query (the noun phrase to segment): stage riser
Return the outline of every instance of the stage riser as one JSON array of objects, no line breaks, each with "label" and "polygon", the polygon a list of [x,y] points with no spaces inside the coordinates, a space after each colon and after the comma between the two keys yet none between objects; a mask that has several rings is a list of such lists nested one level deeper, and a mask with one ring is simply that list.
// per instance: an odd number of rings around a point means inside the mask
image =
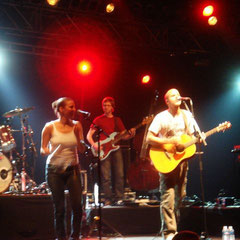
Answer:
[{"label": "stage riser", "polygon": [[[39,196],[30,196],[26,197],[22,196],[6,196],[2,197],[0,196],[0,240],[20,240],[24,239],[39,240],[48,240],[55,239],[54,226],[53,207],[51,197],[43,195]],[[70,232],[70,210],[69,205],[67,200],[67,208],[68,210],[66,214],[67,220],[67,228]]]},{"label": "stage riser", "polygon": [[[50,196],[43,195],[27,196],[0,196],[0,240],[32,239],[47,240],[54,239],[53,210],[52,202]],[[158,233],[160,226],[159,205],[154,206],[130,207],[123,206],[121,207],[108,207],[102,208],[103,231],[113,232],[112,229],[115,229],[123,235],[130,235],[153,234]],[[240,230],[240,207],[230,207],[226,208],[221,208],[207,209],[207,221],[209,234],[213,236],[220,236],[223,225],[231,225],[234,227],[236,235],[239,236]],[[199,207],[181,208],[181,221],[179,225],[179,230],[189,230],[199,233],[204,230],[203,223],[203,210]],[[88,209],[89,222],[88,220],[89,228],[93,223],[93,217],[99,213],[97,209]],[[68,231],[70,231],[70,208],[68,203],[67,205],[67,221]],[[85,232],[88,228],[84,228]]]},{"label": "stage riser", "polygon": [[[103,225],[105,229],[110,229],[111,225],[114,229],[115,229],[123,235],[146,234],[151,234],[158,233],[160,228],[160,215],[159,206],[150,206],[146,207],[111,207],[102,209],[102,213]],[[208,233],[212,236],[221,236],[222,232],[222,227],[225,225],[234,227],[236,236],[240,236],[240,208],[232,208],[220,208],[208,209],[206,210]],[[203,209],[200,207],[185,207],[181,209],[181,220],[178,226],[179,231],[185,230],[189,230],[195,232],[199,234],[204,230],[204,222]],[[91,213],[92,217],[97,214],[97,210],[92,210]],[[110,227],[107,225],[110,223]]]}]

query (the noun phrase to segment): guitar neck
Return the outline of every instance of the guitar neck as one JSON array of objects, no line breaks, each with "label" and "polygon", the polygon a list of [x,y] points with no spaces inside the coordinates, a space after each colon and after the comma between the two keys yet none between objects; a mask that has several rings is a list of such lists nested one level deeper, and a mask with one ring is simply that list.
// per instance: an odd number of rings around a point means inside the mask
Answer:
[{"label": "guitar neck", "polygon": [[[126,129],[125,132],[123,134],[116,136],[117,137],[113,140],[113,144],[117,143],[119,141],[124,138],[124,137],[128,135],[128,131]],[[133,128],[137,129],[141,127],[142,126],[144,125],[141,123],[140,123],[133,127]]]},{"label": "guitar neck", "polygon": [[206,132],[205,135],[207,137],[217,132],[218,132],[218,127],[214,128]]},{"label": "guitar neck", "polygon": [[[185,149],[186,148],[198,142],[200,140],[197,138],[193,138],[192,140],[184,144]],[[206,138],[217,132],[218,132],[218,127],[214,128],[210,130],[205,133]]]}]

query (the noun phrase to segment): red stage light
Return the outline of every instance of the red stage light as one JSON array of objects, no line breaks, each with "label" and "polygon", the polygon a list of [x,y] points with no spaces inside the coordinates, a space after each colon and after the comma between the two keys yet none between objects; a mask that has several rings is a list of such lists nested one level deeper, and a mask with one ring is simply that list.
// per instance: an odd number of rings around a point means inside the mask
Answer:
[{"label": "red stage light", "polygon": [[[109,30],[98,22],[89,18],[76,18],[75,21],[79,23],[80,28],[84,34],[73,34],[70,39],[64,41],[60,44],[64,44],[63,51],[59,51],[60,54],[60,58],[47,58],[44,56],[38,57],[36,61],[38,71],[42,81],[50,91],[52,91],[60,96],[69,96],[75,99],[80,99],[82,108],[84,107],[82,104],[90,99],[94,99],[95,96],[109,87],[115,80],[115,76],[121,65],[121,60],[117,43]],[[60,29],[57,23],[51,23],[46,31],[54,34],[62,31],[62,26]],[[49,39],[45,39],[38,43],[48,48],[56,48],[55,42]],[[69,29],[68,21],[65,26]],[[100,38],[104,38],[104,41],[99,41]]]},{"label": "red stage light", "polygon": [[205,7],[202,14],[204,15],[202,16],[211,16],[213,14],[214,8],[212,5],[209,5]]},{"label": "red stage light", "polygon": [[77,65],[78,72],[81,74],[86,75],[90,73],[92,69],[91,65],[89,61],[83,60],[84,61],[80,61]]},{"label": "red stage light", "polygon": [[148,75],[146,75],[142,77],[142,83],[145,84],[149,83],[150,81],[150,76]]}]

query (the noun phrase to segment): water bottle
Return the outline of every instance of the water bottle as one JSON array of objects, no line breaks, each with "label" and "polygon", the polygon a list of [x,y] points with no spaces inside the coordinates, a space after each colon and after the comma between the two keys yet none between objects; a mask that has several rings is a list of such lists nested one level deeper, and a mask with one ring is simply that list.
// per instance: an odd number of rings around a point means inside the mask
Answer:
[{"label": "water bottle", "polygon": [[229,231],[227,226],[223,226],[222,233],[222,240],[230,240],[229,236],[230,237]]},{"label": "water bottle", "polygon": [[26,174],[25,170],[22,170],[21,175],[21,188],[22,192],[25,192],[26,190]]},{"label": "water bottle", "polygon": [[85,208],[87,209],[91,208],[89,206],[89,199],[87,193],[86,195],[86,201]]},{"label": "water bottle", "polygon": [[229,240],[235,240],[235,235],[234,230],[232,226],[229,226],[228,230],[229,232]]}]

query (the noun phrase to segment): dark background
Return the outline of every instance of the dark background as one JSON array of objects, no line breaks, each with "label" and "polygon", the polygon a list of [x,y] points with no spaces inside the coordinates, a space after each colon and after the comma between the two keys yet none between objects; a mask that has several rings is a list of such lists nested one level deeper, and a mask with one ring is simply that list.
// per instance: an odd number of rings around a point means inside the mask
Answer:
[{"label": "dark background", "polygon": [[[51,109],[51,102],[62,96],[68,96],[74,98],[78,108],[91,112],[90,120],[101,114],[101,100],[106,96],[113,96],[116,101],[116,115],[121,116],[127,128],[131,128],[148,115],[151,103],[155,96],[155,91],[159,90],[159,98],[154,109],[155,114],[166,108],[162,97],[169,88],[178,88],[182,96],[189,96],[193,100],[195,116],[203,132],[215,127],[220,123],[229,120],[232,124],[232,128],[224,133],[217,133],[207,139],[208,146],[203,147],[204,184],[206,195],[206,200],[214,200],[221,189],[225,190],[227,196],[240,197],[239,182],[240,178],[239,163],[235,154],[231,153],[234,145],[239,145],[240,93],[236,82],[236,78],[239,71],[239,17],[236,11],[237,1],[222,2],[218,7],[218,11],[220,22],[217,28],[209,28],[200,17],[192,17],[199,4],[194,5],[186,1],[180,1],[182,5],[173,1],[159,3],[159,1],[130,1],[131,3],[122,2],[122,11],[108,17],[100,12],[103,1],[90,1],[85,5],[86,1],[70,1],[75,7],[63,1],[61,5],[50,12],[41,1],[3,1],[1,7],[0,23],[1,39],[7,62],[5,69],[1,71],[0,84],[0,114],[13,110],[16,106],[24,108],[34,106],[34,110],[28,112],[29,122],[34,131],[34,138],[38,153],[40,147],[41,131],[46,122],[56,119]],[[94,70],[92,77],[82,77],[71,72],[71,57],[76,56],[79,48],[82,55],[87,48],[87,55],[97,60],[93,63],[99,66]],[[188,187],[188,195],[200,195],[199,163],[197,155],[189,161],[190,165]],[[39,155],[35,160],[35,181],[39,184],[44,181],[45,158]],[[74,30],[72,25],[66,24],[67,14],[75,20],[80,28],[79,32]],[[145,74],[151,74],[151,82],[147,85],[141,85],[141,77]],[[18,149],[21,154],[21,133],[13,133]],[[84,137],[89,129],[90,122],[80,117],[84,130]],[[12,122],[12,129],[20,129],[20,122],[18,117],[13,117]],[[143,128],[137,132],[136,140],[145,132]],[[41,22],[38,26],[38,15],[41,8]],[[168,37],[163,42],[164,31],[168,33]],[[139,152],[139,146],[133,142],[133,147]],[[6,124],[5,118],[1,117],[1,124]],[[22,14],[17,15],[14,10],[18,9]],[[33,24],[30,32],[27,23]],[[33,161],[29,153],[28,162]],[[11,16],[11,21],[6,19],[6,16]],[[26,21],[21,23],[23,15]],[[106,19],[112,23],[112,29]],[[81,11],[76,10],[82,5]],[[88,163],[81,163],[86,167]],[[197,41],[192,41],[191,36]],[[52,42],[57,40],[56,45]],[[51,47],[52,52],[48,51]]]}]

